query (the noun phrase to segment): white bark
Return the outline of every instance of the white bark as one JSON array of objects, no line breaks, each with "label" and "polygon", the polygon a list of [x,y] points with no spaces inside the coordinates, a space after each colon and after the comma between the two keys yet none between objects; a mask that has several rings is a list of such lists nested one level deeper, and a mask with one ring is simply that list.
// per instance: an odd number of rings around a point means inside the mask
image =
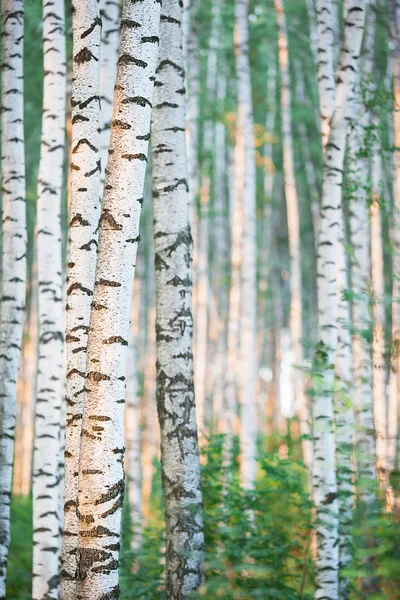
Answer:
[{"label": "white bark", "polygon": [[321,224],[318,244],[317,269],[318,319],[317,341],[318,345],[315,361],[315,386],[313,402],[314,451],[313,470],[313,497],[316,509],[317,551],[316,549],[316,584],[315,599],[338,599],[338,583],[339,549],[338,544],[338,510],[337,487],[335,469],[335,450],[333,420],[333,399],[334,373],[330,365],[335,365],[338,334],[337,326],[338,312],[337,289],[337,252],[339,240],[339,222],[341,207],[341,190],[346,142],[348,99],[354,85],[357,72],[365,19],[365,0],[348,0],[348,14],[345,22],[335,97],[335,104],[325,156],[321,210]]},{"label": "white bark", "polygon": [[139,221],[142,204],[150,127],[151,104],[157,54],[160,5],[156,0],[145,0],[139,3],[124,2],[121,21],[121,39],[117,71],[109,154],[99,228],[98,255],[87,348],[86,391],[83,413],[78,498],[79,539],[77,595],[83,600],[97,600],[119,596],[118,579],[121,513],[124,490],[124,459],[123,405],[125,401],[126,359],[128,342],[131,299],[139,231]]},{"label": "white bark", "polygon": [[26,226],[23,87],[24,4],[22,0],[2,0],[1,8],[2,28],[1,110],[2,228],[2,282],[0,336],[0,537],[0,598],[6,598],[6,577],[8,550],[10,539],[10,506],[14,445],[18,370],[22,341],[25,305],[26,265],[26,253],[27,237]]},{"label": "white bark", "polygon": [[235,48],[238,96],[238,117],[236,142],[243,156],[243,162],[235,161],[236,177],[241,178],[242,185],[235,192],[241,195],[243,222],[241,249],[242,254],[241,267],[240,351],[240,401],[241,407],[240,430],[240,468],[242,484],[249,489],[253,489],[257,470],[256,447],[256,380],[257,374],[256,335],[257,323],[256,319],[257,305],[256,270],[256,197],[255,162],[253,140],[253,115],[248,44],[248,0],[235,0]]},{"label": "white bark", "polygon": [[325,149],[328,140],[330,127],[330,121],[333,113],[335,101],[335,62],[334,58],[335,48],[335,21],[334,0],[316,0],[317,14],[318,47],[317,50],[317,70],[321,120],[321,128],[323,149]]},{"label": "white bark", "polygon": [[336,361],[337,388],[335,394],[335,427],[337,483],[339,498],[339,596],[341,600],[349,598],[349,577],[342,575],[342,570],[350,568],[352,555],[353,489],[353,474],[352,459],[355,425],[354,412],[351,399],[353,371],[351,321],[350,303],[346,296],[349,289],[349,282],[346,249],[346,238],[343,211],[339,211],[339,240],[337,256],[338,329],[338,343]]},{"label": "white bark", "polygon": [[[195,387],[198,425],[200,434],[205,432],[210,424],[212,417],[212,398],[206,394],[206,382],[208,366],[207,356],[209,349],[209,289],[209,267],[208,263],[209,245],[209,218],[211,186],[211,166],[212,154],[214,147],[214,130],[212,120],[209,115],[204,124],[203,133],[203,149],[204,157],[202,167],[198,229],[196,296],[196,311],[195,315],[196,343],[194,356],[195,360]],[[220,0],[216,0],[212,5],[210,38],[207,59],[207,68],[206,87],[208,101],[212,107],[216,101],[217,83],[217,60],[218,38],[220,34]]]},{"label": "white bark", "polygon": [[128,492],[132,529],[131,546],[132,552],[138,552],[141,546],[142,538],[142,485],[141,450],[141,437],[139,403],[137,372],[137,352],[136,348],[138,329],[138,309],[140,301],[139,280],[136,276],[135,281],[131,318],[131,325],[128,352],[127,363],[126,403],[125,418],[126,461],[127,465],[126,472],[128,479]]},{"label": "white bark", "polygon": [[113,110],[114,88],[116,75],[120,36],[120,30],[119,26],[120,16],[120,4],[119,0],[100,0],[100,14],[102,23],[101,36],[100,67],[100,97],[101,109],[99,126],[100,128],[100,153],[101,165],[100,188],[100,196],[102,196],[105,176],[105,171],[107,164],[111,123]]},{"label": "white bark", "polygon": [[162,7],[160,33],[160,52],[155,85],[152,130],[152,151],[156,284],[157,395],[157,403],[161,434],[161,457],[166,523],[166,594],[168,598],[186,598],[201,585],[204,577],[203,564],[204,541],[201,485],[194,394],[192,341],[191,287],[191,259],[192,241],[191,237],[184,124],[185,124],[184,77],[182,46],[182,8],[179,0],[165,0]]},{"label": "white bark", "polygon": [[61,224],[61,204],[63,185],[63,173],[65,153],[66,89],[66,55],[64,25],[64,0],[58,0],[50,4],[43,0],[43,25],[44,79],[41,153],[38,177],[37,229],[39,341],[35,439],[33,465],[33,510],[34,528],[33,577],[32,598],[38,600],[59,597],[59,566],[61,546],[61,519],[59,501],[60,426],[62,414],[61,406],[64,401],[64,303],[62,267]]},{"label": "white bark", "polygon": [[275,0],[275,6],[279,31],[278,41],[281,82],[280,88],[281,94],[281,121],[283,152],[283,162],[289,243],[290,267],[290,320],[289,325],[291,341],[295,364],[293,371],[293,383],[295,406],[295,414],[299,415],[300,425],[300,433],[304,437],[302,443],[304,461],[307,467],[311,468],[312,458],[312,445],[310,439],[310,417],[304,389],[303,362],[303,355],[302,338],[303,334],[302,317],[302,285],[299,204],[295,182],[293,148],[291,114],[291,102],[289,60],[284,7],[282,0]]},{"label": "white bark", "polygon": [[77,510],[79,456],[85,389],[86,356],[91,304],[93,296],[97,245],[97,231],[99,215],[99,191],[101,164],[99,147],[100,83],[100,40],[101,24],[98,1],[93,0],[85,3],[78,2],[74,4],[73,19],[73,74],[71,103],[72,107],[71,192],[69,232],[69,247],[67,279],[66,336],[66,402],[67,406],[66,423],[64,527],[61,563],[61,600],[74,600],[76,596],[76,552],[78,544],[78,523]]}]

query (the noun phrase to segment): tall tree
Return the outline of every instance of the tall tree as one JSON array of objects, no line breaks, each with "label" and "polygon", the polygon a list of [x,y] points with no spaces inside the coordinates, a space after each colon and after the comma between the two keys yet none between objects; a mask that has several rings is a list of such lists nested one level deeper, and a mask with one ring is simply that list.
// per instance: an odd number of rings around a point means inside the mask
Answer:
[{"label": "tall tree", "polygon": [[193,377],[191,289],[192,291],[191,260],[192,243],[190,225],[185,138],[184,74],[182,48],[182,8],[179,0],[166,0],[163,4],[161,15],[159,60],[156,73],[152,127],[153,185],[156,282],[157,388],[157,404],[161,433],[161,454],[166,526],[166,594],[168,598],[186,598],[201,585],[203,578],[203,554],[204,546],[202,500]]},{"label": "tall tree", "polygon": [[337,15],[335,11],[335,0],[316,0],[318,44],[317,51],[317,71],[321,122],[322,144],[324,150],[329,138],[330,123],[334,108],[335,98],[335,41],[336,43],[335,34],[338,28]]},{"label": "tall tree", "polygon": [[64,400],[64,303],[62,267],[61,208],[65,151],[66,91],[66,52],[64,26],[64,0],[58,0],[50,4],[43,0],[43,45],[44,67],[43,112],[41,149],[38,179],[37,226],[39,335],[35,438],[33,465],[33,514],[35,526],[33,537],[34,546],[33,559],[33,588],[32,595],[35,600],[59,597],[59,565],[61,546],[60,530],[61,524],[59,497],[60,426],[62,414],[61,405]]},{"label": "tall tree", "polygon": [[295,410],[300,419],[300,431],[303,437],[303,455],[306,466],[310,467],[312,460],[312,446],[310,442],[310,417],[305,394],[303,368],[303,331],[302,288],[299,203],[296,186],[294,167],[291,110],[291,102],[289,58],[284,5],[283,0],[275,0],[275,5],[279,34],[278,40],[279,52],[281,107],[281,124],[282,134],[284,178],[288,228],[290,265],[290,328],[291,344],[296,365],[293,370]]},{"label": "tall tree", "polygon": [[339,229],[338,225],[342,209],[341,189],[346,142],[348,99],[355,82],[363,34],[366,5],[365,0],[347,0],[348,11],[344,24],[343,38],[335,96],[335,104],[325,156],[321,210],[321,223],[317,251],[317,278],[318,312],[317,349],[314,365],[315,371],[315,387],[313,401],[313,441],[314,449],[313,472],[313,497],[316,509],[317,546],[316,553],[316,599],[329,598],[338,599],[338,506],[335,467],[335,452],[333,418],[333,401],[334,373],[330,365],[335,365],[338,336],[337,323],[338,316],[337,275],[337,260],[336,255],[339,242]]},{"label": "tall tree", "polygon": [[21,350],[25,308],[26,256],[27,237],[26,226],[25,187],[23,60],[24,28],[24,0],[2,0],[1,8],[2,28],[1,110],[1,141],[2,223],[2,283],[0,335],[0,395],[1,399],[0,412],[0,599],[6,596],[6,576],[8,553],[10,538],[10,507],[14,445],[18,369]]},{"label": "tall tree", "polygon": [[121,514],[124,491],[124,415],[126,364],[132,291],[139,232],[139,219],[142,206],[150,126],[151,104],[159,37],[160,3],[156,0],[145,0],[139,3],[126,0],[123,5],[121,23],[121,36],[111,129],[109,156],[99,226],[98,254],[87,350],[85,406],[83,411],[78,498],[78,572],[77,595],[83,599],[119,597],[118,584]]},{"label": "tall tree", "polygon": [[234,39],[237,80],[238,106],[235,159],[235,175],[239,184],[236,192],[241,198],[243,224],[241,246],[241,305],[240,314],[241,412],[240,426],[241,478],[245,487],[250,488],[254,486],[257,465],[256,458],[255,412],[257,363],[256,348],[257,343],[256,336],[257,289],[256,282],[256,180],[253,135],[253,113],[248,44],[248,0],[235,0],[235,35]]},{"label": "tall tree", "polygon": [[116,75],[120,36],[120,30],[119,26],[120,16],[120,1],[100,0],[100,13],[102,25],[101,34],[100,69],[100,100],[101,106],[100,121],[99,125],[100,129],[100,148],[101,170],[101,182],[100,195],[102,195],[104,185],[105,171],[107,164],[110,135],[110,130],[113,110],[114,88]]},{"label": "tall tree", "polygon": [[66,426],[64,529],[61,563],[61,600],[71,600],[76,597],[76,580],[78,535],[78,518],[77,511],[79,456],[85,389],[86,356],[91,304],[93,296],[96,260],[101,162],[99,126],[100,106],[100,69],[99,65],[101,24],[98,0],[91,0],[85,3],[74,2],[72,15],[73,39],[72,110],[71,190],[69,232],[69,248],[67,274],[66,339],[67,378],[66,401],[67,405]]}]

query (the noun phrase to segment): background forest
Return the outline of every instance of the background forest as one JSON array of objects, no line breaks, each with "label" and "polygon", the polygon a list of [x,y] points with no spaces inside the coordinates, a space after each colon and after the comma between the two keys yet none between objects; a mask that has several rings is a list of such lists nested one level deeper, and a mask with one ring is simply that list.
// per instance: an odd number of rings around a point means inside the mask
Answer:
[{"label": "background forest", "polygon": [[[65,3],[66,81],[52,86],[67,97],[62,163],[49,159],[49,170],[63,169],[62,183],[53,204],[40,204],[45,184],[40,174],[44,80],[43,46],[56,29],[42,29],[64,11],[62,0],[2,0],[3,54],[12,10],[24,11],[24,111],[27,248],[26,307],[16,393],[16,421],[10,518],[6,515],[7,491],[1,471],[0,548],[1,594],[9,600],[88,599],[111,600],[120,596],[103,582],[116,576],[122,600],[167,598],[400,599],[400,479],[399,472],[400,352],[400,4],[393,0],[187,0],[183,9],[176,0],[124,2],[120,28],[119,2],[100,0]],[[43,472],[33,466],[33,453],[52,454],[52,441],[38,449],[41,399],[49,388],[52,347],[43,350],[43,274],[50,271],[40,237],[51,205],[60,217],[62,276],[59,307],[70,303],[71,259],[79,202],[90,202],[79,196],[78,163],[95,172],[104,204],[117,159],[109,158],[109,175],[89,154],[78,154],[76,141],[84,136],[85,118],[100,135],[100,150],[107,158],[110,113],[118,58],[119,34],[134,37],[139,3],[150,13],[161,9],[159,52],[152,103],[151,140],[142,171],[122,184],[127,208],[139,197],[140,229],[130,228],[138,256],[116,255],[113,263],[104,249],[104,269],[127,271],[136,263],[128,346],[117,357],[125,371],[119,421],[125,420],[125,468],[125,495],[113,478],[103,487],[111,518],[122,518],[120,550],[104,544],[96,559],[101,567],[78,567],[78,579],[96,582],[78,596],[68,586],[65,532],[74,530],[67,506],[73,489],[66,484],[64,542],[61,554],[62,509],[50,526],[31,483]],[[187,276],[193,283],[193,332],[184,351],[191,393],[195,391],[199,455],[168,423],[167,394],[159,372],[166,350],[164,303],[159,300],[171,277],[162,278],[172,251],[158,245],[169,224],[179,221],[179,210],[160,208],[156,201],[167,189],[177,194],[171,199],[190,213],[194,257]],[[95,14],[101,9],[102,107],[109,117],[95,116],[82,99],[96,79],[95,60],[76,61],[82,30],[100,36]],[[186,89],[186,150],[168,150],[162,134],[177,96],[178,87]],[[67,403],[66,481],[71,448],[80,447],[83,473],[110,460],[87,445],[86,459],[80,437],[68,442],[68,426],[83,417],[71,416]],[[165,471],[176,462],[188,469],[183,478],[190,489],[200,462],[201,488],[195,499]],[[61,408],[57,423],[58,458],[53,488],[63,487],[64,419]],[[131,94],[122,101],[116,87],[115,106],[144,104],[138,75]],[[173,554],[174,519],[191,541]],[[62,373],[62,406],[70,372],[68,348],[58,367]],[[53,527],[58,546],[47,564],[45,528]],[[171,184],[163,152],[173,152],[179,167]],[[102,322],[111,321],[131,300],[129,293]],[[189,186],[184,197],[175,192],[187,170]],[[68,313],[60,309],[60,322],[66,321],[66,348],[71,334]],[[107,384],[86,372],[86,387]],[[181,584],[192,570],[200,575],[196,584]],[[204,526],[204,544],[189,545]],[[3,314],[0,350],[8,343]],[[118,70],[131,46],[121,44]],[[105,386],[98,393],[105,403],[113,396]],[[0,436],[6,437],[4,410],[0,414]],[[8,557],[4,521],[11,523]],[[109,227],[103,211],[95,230]],[[114,114],[111,130],[125,128]],[[2,309],[7,298],[3,266]],[[165,33],[175,20],[180,33]],[[184,263],[193,250],[189,235]],[[89,50],[95,55],[100,45],[94,40]],[[132,128],[142,124],[132,111]],[[173,67],[163,75],[163,61]],[[97,269],[103,252],[99,241]],[[3,199],[3,256],[5,211]]]}]

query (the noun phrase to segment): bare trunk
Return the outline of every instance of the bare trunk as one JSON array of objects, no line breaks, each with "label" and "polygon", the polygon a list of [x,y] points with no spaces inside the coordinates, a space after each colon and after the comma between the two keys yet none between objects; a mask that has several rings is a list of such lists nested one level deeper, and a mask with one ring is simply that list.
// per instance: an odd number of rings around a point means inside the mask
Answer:
[{"label": "bare trunk", "polygon": [[26,250],[27,240],[26,223],[25,184],[23,82],[24,6],[23,0],[2,0],[1,6],[2,30],[1,110],[2,202],[2,282],[0,344],[0,395],[1,399],[0,412],[0,598],[6,598],[6,577],[8,553],[10,538],[10,504],[12,480],[18,371],[22,341],[25,307],[26,265]]},{"label": "bare trunk", "polygon": [[34,548],[33,557],[33,599],[42,600],[59,597],[59,578],[62,517],[60,513],[60,428],[63,411],[61,406],[64,402],[64,295],[63,290],[61,230],[61,207],[65,151],[66,91],[66,55],[64,25],[64,0],[57,0],[51,4],[43,0],[43,43],[45,76],[44,80],[42,133],[41,152],[38,179],[37,224],[39,341],[38,350],[38,368],[33,475],[33,515],[35,526],[33,537]]},{"label": "bare trunk", "polygon": [[182,46],[182,3],[177,0],[164,0],[161,14],[159,62],[157,67],[152,122],[152,150],[156,287],[157,404],[161,435],[161,459],[165,512],[166,534],[166,597],[171,598],[186,599],[202,584],[204,576],[203,558],[204,544],[202,498],[194,391],[192,340],[193,324],[191,306],[191,255],[192,249],[184,126],[185,122],[184,77]]}]

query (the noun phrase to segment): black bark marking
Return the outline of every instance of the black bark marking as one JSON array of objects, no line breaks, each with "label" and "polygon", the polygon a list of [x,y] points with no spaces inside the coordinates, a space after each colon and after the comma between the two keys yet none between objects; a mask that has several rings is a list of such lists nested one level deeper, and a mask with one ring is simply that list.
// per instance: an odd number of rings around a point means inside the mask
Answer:
[{"label": "black bark marking", "polygon": [[93,59],[97,62],[98,62],[98,58],[87,48],[86,47],[76,54],[74,58],[74,62],[81,64],[88,62]]},{"label": "black bark marking", "polygon": [[137,153],[139,154],[124,154],[120,157],[130,161],[136,159],[143,161],[148,162],[148,160],[145,154],[141,153]]},{"label": "black bark marking", "polygon": [[81,145],[86,145],[93,151],[97,153],[98,151],[98,149],[93,145],[85,138],[81,139],[80,139],[75,146],[72,151],[72,153],[76,153]]},{"label": "black bark marking", "polygon": [[147,99],[141,96],[137,96],[133,97],[130,97],[126,98],[121,101],[121,104],[129,104],[131,103],[139,105],[143,107],[147,105],[151,107],[153,107],[152,106],[151,102]]},{"label": "black bark marking", "polygon": [[99,222],[99,227],[102,226],[104,221],[108,226],[107,229],[112,230],[122,230],[123,226],[121,224],[117,223],[115,219],[109,211],[108,209],[104,209],[102,212]]},{"label": "black bark marking", "polygon": [[81,39],[83,39],[92,33],[97,26],[100,26],[101,29],[102,24],[101,19],[98,17],[96,17],[92,24],[86,31],[81,34]]},{"label": "black bark marking", "polygon": [[111,377],[107,375],[97,371],[91,371],[87,373],[86,378],[90,381],[98,382],[103,381],[107,381],[111,380]]},{"label": "black bark marking", "polygon": [[118,60],[118,64],[126,64],[124,65],[131,64],[143,68],[147,68],[147,63],[139,59],[137,59],[129,54],[128,53],[124,53],[124,54],[120,56]]},{"label": "black bark marking", "polygon": [[79,282],[75,282],[68,288],[67,292],[67,296],[71,295],[74,291],[79,291],[89,296],[93,296],[93,291],[85,287],[80,283]]},{"label": "black bark marking", "polygon": [[107,339],[102,342],[104,344],[116,344],[114,343],[120,344],[124,346],[128,346],[128,342],[125,340],[120,336],[113,336]]},{"label": "black bark marking", "polygon": [[95,285],[99,285],[107,287],[121,287],[121,284],[117,282],[103,279],[100,279],[99,281],[95,283]]}]

